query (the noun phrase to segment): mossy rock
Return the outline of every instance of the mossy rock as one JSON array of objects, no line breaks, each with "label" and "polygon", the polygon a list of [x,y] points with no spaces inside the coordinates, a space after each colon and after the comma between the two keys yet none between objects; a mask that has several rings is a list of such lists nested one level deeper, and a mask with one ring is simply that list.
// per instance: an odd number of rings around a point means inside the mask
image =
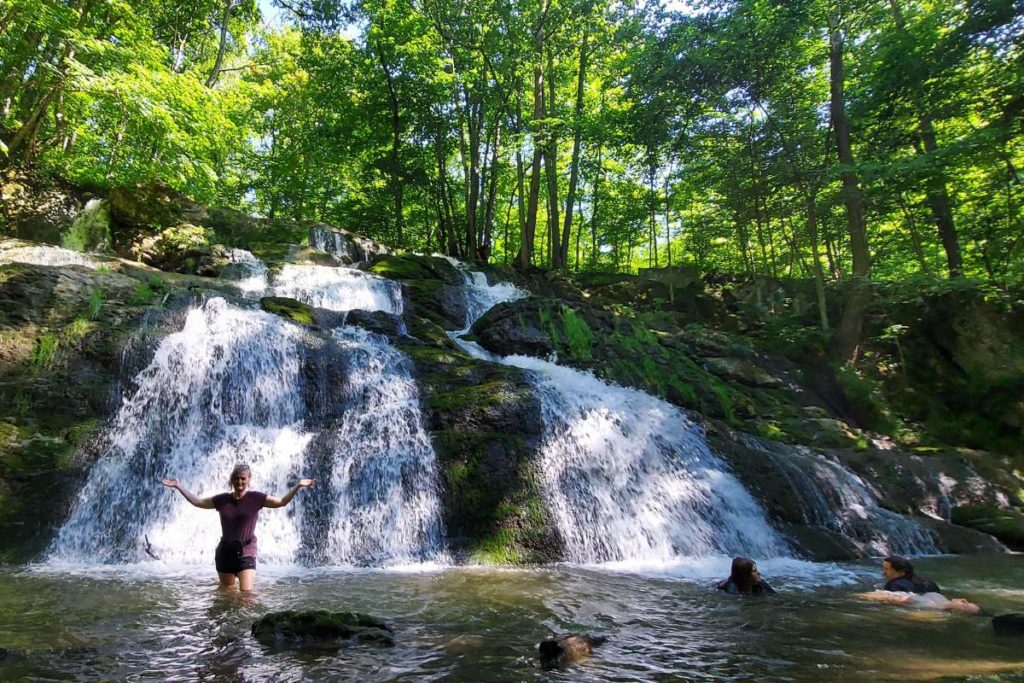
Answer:
[{"label": "mossy rock", "polygon": [[1013,550],[1024,550],[1024,514],[1018,510],[984,505],[971,505],[953,508],[951,521],[956,524],[978,530],[996,537]]},{"label": "mossy rock", "polygon": [[455,266],[445,259],[438,257],[409,254],[385,255],[377,256],[366,269],[370,272],[391,279],[403,281],[428,280],[438,280],[451,285],[460,285],[464,283],[464,278]]},{"label": "mossy rock", "polygon": [[288,297],[262,297],[259,304],[263,310],[302,325],[316,327],[317,322],[314,308],[309,305]]},{"label": "mossy rock", "polygon": [[554,534],[551,520],[542,502],[531,468],[534,451],[521,436],[491,432],[466,432],[442,429],[432,434],[442,475],[442,491],[449,548],[468,562],[482,564],[521,564],[553,561],[559,559],[561,547]]},{"label": "mossy rock", "polygon": [[265,615],[253,623],[251,630],[253,637],[264,646],[274,648],[297,648],[336,649],[356,643],[390,647],[394,645],[394,632],[382,619],[356,612],[335,612],[323,610],[273,612]]}]

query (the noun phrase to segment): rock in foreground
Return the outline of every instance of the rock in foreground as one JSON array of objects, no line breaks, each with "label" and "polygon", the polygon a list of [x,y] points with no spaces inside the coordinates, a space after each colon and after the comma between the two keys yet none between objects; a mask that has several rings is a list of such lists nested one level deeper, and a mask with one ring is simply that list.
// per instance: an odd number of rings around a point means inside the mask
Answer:
[{"label": "rock in foreground", "polygon": [[383,621],[371,616],[354,612],[334,612],[323,610],[273,612],[265,615],[252,624],[252,636],[264,646],[289,648],[300,647],[327,648],[334,649],[357,643],[365,643],[386,646],[394,646],[393,631]]}]

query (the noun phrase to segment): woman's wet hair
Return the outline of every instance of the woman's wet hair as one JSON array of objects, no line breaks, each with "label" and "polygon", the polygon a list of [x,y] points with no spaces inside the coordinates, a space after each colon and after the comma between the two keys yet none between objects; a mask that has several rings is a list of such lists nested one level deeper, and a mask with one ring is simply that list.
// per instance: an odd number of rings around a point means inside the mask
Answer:
[{"label": "woman's wet hair", "polygon": [[887,563],[895,570],[904,574],[909,578],[914,576],[914,567],[910,560],[904,557],[898,556],[889,556],[884,558],[883,562]]},{"label": "woman's wet hair", "polygon": [[230,475],[229,480],[229,486],[233,483],[238,476],[243,473],[248,474],[251,479],[251,470],[248,464],[244,463],[238,463],[233,469]]},{"label": "woman's wet hair", "polygon": [[740,592],[745,593],[752,593],[757,580],[754,577],[755,562],[749,558],[740,556],[733,559],[731,569],[730,579],[737,587]]}]

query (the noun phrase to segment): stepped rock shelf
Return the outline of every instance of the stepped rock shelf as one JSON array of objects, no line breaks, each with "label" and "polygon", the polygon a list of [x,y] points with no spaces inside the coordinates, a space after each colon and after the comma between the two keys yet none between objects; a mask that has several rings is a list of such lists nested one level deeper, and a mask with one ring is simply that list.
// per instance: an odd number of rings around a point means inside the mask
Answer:
[{"label": "stepped rock shelf", "polygon": [[[272,564],[385,565],[415,562],[536,564],[556,561],[597,562],[745,553],[839,559],[889,553],[996,552],[1021,545],[1020,483],[1012,447],[1013,404],[988,411],[993,452],[948,442],[917,450],[896,446],[823,368],[774,353],[754,333],[745,333],[742,305],[731,311],[711,292],[693,288],[681,310],[646,311],[640,279],[582,289],[565,279],[462,264],[447,258],[402,253],[329,226],[276,223],[198,206],[162,192],[118,191],[88,213],[91,254],[17,238],[0,241],[0,352],[3,392],[0,402],[2,560],[137,562],[145,559],[144,537],[163,559],[201,561],[183,540],[203,535],[206,522],[155,496],[129,516],[139,496],[170,470],[190,473],[197,488],[221,479],[237,457],[251,461],[264,489],[280,488],[300,469],[326,483],[286,518],[261,533],[264,560]],[[987,346],[1000,371],[989,370],[983,353],[947,336],[930,352],[925,330],[907,336],[903,353],[955,359],[963,373],[988,374],[995,391],[1009,394],[1023,375],[1019,310],[1000,321],[984,309],[975,315],[993,328]],[[947,392],[967,385],[908,365],[905,372]],[[60,244],[73,230],[74,220],[37,235]]]}]

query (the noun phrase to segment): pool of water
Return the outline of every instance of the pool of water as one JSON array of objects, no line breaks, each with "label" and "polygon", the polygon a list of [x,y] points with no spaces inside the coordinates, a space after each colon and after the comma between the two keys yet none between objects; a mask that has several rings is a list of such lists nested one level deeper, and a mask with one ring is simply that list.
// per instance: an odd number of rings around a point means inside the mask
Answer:
[{"label": "pool of water", "polygon": [[[445,680],[466,681],[934,680],[939,679],[1024,680],[1024,639],[995,637],[987,617],[921,611],[860,601],[854,596],[881,584],[877,564],[819,564],[787,560],[761,561],[758,567],[780,594],[760,599],[729,596],[713,590],[714,581],[728,573],[728,557],[662,566],[559,566],[531,569],[459,568],[415,568],[388,571],[262,568],[253,594],[219,594],[212,568],[162,565],[58,567],[0,567],[0,680],[45,680],[298,681],[302,680],[415,681]],[[355,646],[337,652],[272,650],[260,646],[248,633],[255,618],[273,610],[315,608],[364,611],[384,618],[395,628],[397,644],[391,648]],[[916,562],[922,573],[936,580],[948,595],[968,597],[993,613],[1024,611],[1024,556],[988,558],[926,558]],[[535,656],[537,643],[552,633],[587,632],[610,637],[591,659],[563,670],[542,670]]]}]

